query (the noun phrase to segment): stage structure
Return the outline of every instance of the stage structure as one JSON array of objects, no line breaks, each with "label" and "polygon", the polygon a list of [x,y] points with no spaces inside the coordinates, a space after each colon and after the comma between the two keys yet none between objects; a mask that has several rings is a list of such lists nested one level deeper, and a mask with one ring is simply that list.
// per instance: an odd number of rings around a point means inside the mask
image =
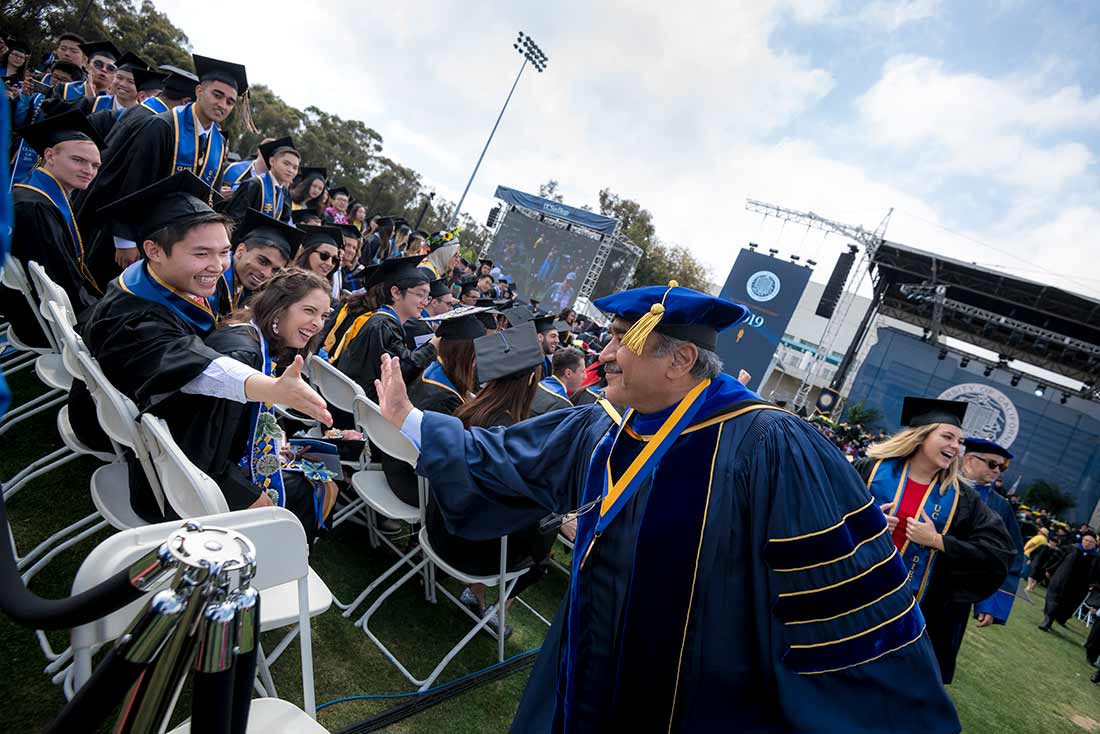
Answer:
[{"label": "stage structure", "polygon": [[492,260],[503,276],[513,280],[521,299],[537,299],[543,308],[555,310],[571,307],[587,312],[591,300],[627,288],[643,251],[621,233],[619,220],[498,185],[495,195],[503,204],[490,240],[479,256]]},{"label": "stage structure", "polygon": [[[810,212],[802,212],[748,199],[745,208],[790,222],[843,235],[862,251],[837,310],[825,331],[817,357],[822,361],[831,349],[829,333],[839,315],[844,314],[863,278],[870,272],[873,284],[872,302],[830,385],[844,395],[870,346],[863,343],[875,316],[881,314],[923,329],[923,340],[947,353],[954,351],[940,340],[946,336],[993,352],[999,356],[994,362],[963,351],[967,366],[982,370],[984,378],[999,370],[1008,374],[1014,386],[1025,380],[1034,386],[1035,393],[1061,393],[1061,405],[1071,398],[1100,403],[1100,301],[1054,287],[885,240],[884,236],[889,214],[873,233],[860,227],[830,220]],[[1029,375],[1012,365],[1013,360],[1033,365],[1066,378],[1058,383]],[[806,402],[801,387],[794,401],[800,409]]]}]

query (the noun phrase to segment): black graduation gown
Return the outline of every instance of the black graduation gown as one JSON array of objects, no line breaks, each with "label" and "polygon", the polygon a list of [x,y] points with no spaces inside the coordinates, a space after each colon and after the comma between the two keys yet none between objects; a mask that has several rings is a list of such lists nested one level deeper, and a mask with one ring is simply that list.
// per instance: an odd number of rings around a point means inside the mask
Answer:
[{"label": "black graduation gown", "polygon": [[[451,565],[471,575],[494,575],[499,573],[500,559],[500,540],[470,540],[448,531],[445,519],[437,503],[430,496],[424,521],[433,547]],[[517,581],[512,592],[513,597],[517,596],[542,578],[546,572],[545,563],[555,542],[558,531],[556,527],[547,532],[540,532],[537,522],[522,529],[508,533],[507,570],[529,569]],[[505,427],[513,425],[513,421],[505,412],[486,421],[485,427]]]},{"label": "black graduation gown", "polygon": [[[12,189],[13,209],[13,224],[11,242],[11,257],[16,258],[26,267],[29,262],[38,262],[46,272],[67,294],[78,313],[94,302],[96,296],[89,291],[89,285],[80,273],[69,230],[56,206],[46,197],[35,191],[22,187]],[[13,326],[17,335],[32,346],[49,346],[23,293],[0,286],[0,312]]]},{"label": "black graduation gown", "polygon": [[126,131],[141,121],[153,116],[157,113],[145,106],[138,104],[132,108],[123,116],[116,118],[114,125],[109,130],[106,141],[110,146],[116,137],[126,134]]},{"label": "black graduation gown", "polygon": [[[409,398],[413,405],[422,410],[428,410],[449,415],[453,414],[463,402],[460,396],[444,387],[425,382],[419,377],[409,388]],[[419,504],[418,485],[414,470],[405,462],[393,459],[382,452],[380,462],[385,473],[389,486],[402,501],[415,506]]]},{"label": "black graduation gown", "polygon": [[[249,449],[252,411],[252,404],[207,396],[178,393],[152,407],[151,412],[164,419],[181,449],[198,468],[215,480],[224,493],[230,510],[245,509],[255,502],[261,491],[252,483],[248,469],[239,464]],[[249,326],[227,326],[211,333],[205,340],[206,347],[258,370],[262,370],[263,360],[254,330]],[[283,472],[287,508],[300,519],[308,537],[312,540],[316,527],[312,485],[299,472]]]},{"label": "black graduation gown", "polygon": [[360,385],[372,401],[378,401],[374,381],[380,377],[381,355],[386,354],[399,359],[401,369],[406,385],[411,384],[437,356],[436,348],[430,341],[412,351],[405,342],[405,332],[397,319],[386,313],[375,312],[337,360],[335,366]]},{"label": "black graduation gown", "polygon": [[[156,405],[179,392],[185,385],[204,371],[220,354],[204,344],[202,334],[167,307],[128,293],[113,280],[102,299],[83,315],[81,333],[92,355],[97,360],[109,382],[135,403],[139,410],[157,413]],[[95,445],[102,445],[102,434],[91,398],[81,382],[75,382],[69,400],[71,419],[78,437],[86,437]],[[138,514],[152,522],[164,520],[151,493],[144,487],[144,481],[131,481],[131,502]],[[131,478],[141,475],[140,467],[131,461]]]},{"label": "black graduation gown", "polygon": [[1089,663],[1100,668],[1100,621],[1094,621],[1090,629],[1090,631],[1085,643],[1086,656]]},{"label": "black graduation gown", "polygon": [[[221,212],[233,219],[238,228],[244,220],[246,213],[249,208],[262,212],[263,190],[263,183],[259,178],[253,177],[240,184]],[[277,217],[281,222],[289,222],[292,212],[289,192],[284,190],[283,205]]]},{"label": "black graduation gown", "polygon": [[431,328],[426,322],[419,318],[415,318],[407,320],[403,325],[406,344],[410,350],[416,349],[416,337],[419,337],[434,334]]},{"label": "black graduation gown", "polygon": [[119,120],[120,115],[122,111],[113,109],[101,110],[87,115],[88,122],[101,138],[106,141],[112,131]]},{"label": "black graduation gown", "polygon": [[530,410],[530,417],[536,417],[552,411],[574,407],[572,402],[568,398],[564,397],[545,386],[540,382],[536,387]]},{"label": "black graduation gown", "polygon": [[[104,282],[119,274],[120,270],[115,263],[114,235],[136,241],[136,234],[119,229],[98,215],[98,209],[173,174],[174,143],[173,112],[169,112],[153,115],[124,126],[112,140],[102,155],[102,167],[92,184],[75,202],[77,221],[83,235],[88,253],[86,258],[90,271],[97,282]],[[220,183],[215,181],[214,191],[218,190]]]},{"label": "black graduation gown", "polygon": [[1044,611],[1049,620],[1065,624],[1078,608],[1087,593],[1091,583],[1100,583],[1100,557],[1095,553],[1088,554],[1079,546],[1073,546],[1068,549],[1055,568],[1048,587]]},{"label": "black graduation gown", "polygon": [[1047,573],[1052,572],[1054,567],[1056,567],[1063,554],[1063,549],[1059,548],[1054,548],[1048,545],[1043,545],[1034,551],[1030,557],[1029,578],[1041,583],[1045,586],[1048,582]]},{"label": "black graduation gown", "polygon": [[574,406],[579,406],[593,404],[599,399],[599,396],[589,388],[583,388],[574,393],[571,400]]},{"label": "black graduation gown", "polygon": [[[957,654],[970,617],[971,605],[992,595],[1002,584],[1015,558],[1016,551],[1011,538],[1000,517],[983,502],[979,493],[967,483],[960,483],[957,508],[952,522],[944,538],[945,551],[937,554],[931,578],[920,605],[945,685],[953,680]],[[853,464],[866,482],[876,459],[860,459]]]}]

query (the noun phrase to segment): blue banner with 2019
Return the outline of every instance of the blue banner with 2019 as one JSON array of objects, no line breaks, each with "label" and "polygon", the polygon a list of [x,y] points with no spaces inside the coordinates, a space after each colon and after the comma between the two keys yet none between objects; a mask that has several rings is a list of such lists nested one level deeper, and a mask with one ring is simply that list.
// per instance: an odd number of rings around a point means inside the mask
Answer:
[{"label": "blue banner with 2019", "polygon": [[744,321],[719,335],[717,350],[725,365],[725,371],[735,377],[742,368],[753,376],[748,385],[753,390],[759,390],[767,369],[800,300],[812,271],[807,267],[742,248],[721,292],[722,297],[746,306],[751,312]]},{"label": "blue banner with 2019", "polygon": [[602,234],[613,234],[618,223],[618,220],[540,197],[502,186],[498,186],[495,193],[495,197],[505,202],[531,210],[575,224],[583,226]]}]

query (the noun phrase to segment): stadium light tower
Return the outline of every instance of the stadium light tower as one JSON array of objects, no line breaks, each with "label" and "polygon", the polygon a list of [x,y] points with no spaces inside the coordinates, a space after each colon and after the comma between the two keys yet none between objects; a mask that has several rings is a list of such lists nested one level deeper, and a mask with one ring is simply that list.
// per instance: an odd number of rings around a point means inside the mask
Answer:
[{"label": "stadium light tower", "polygon": [[529,63],[540,73],[544,71],[548,63],[548,58],[530,36],[520,30],[516,42],[512,45],[523,58],[523,62],[505,101],[468,181],[461,197],[448,223],[448,228],[455,224],[461,211],[464,201],[507,107],[522,75]]}]

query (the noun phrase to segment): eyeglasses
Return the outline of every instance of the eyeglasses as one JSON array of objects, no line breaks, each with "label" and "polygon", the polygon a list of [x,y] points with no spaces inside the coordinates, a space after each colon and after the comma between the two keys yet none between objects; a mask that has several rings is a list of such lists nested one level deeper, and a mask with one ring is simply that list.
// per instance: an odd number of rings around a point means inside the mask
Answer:
[{"label": "eyeglasses", "polygon": [[337,254],[332,254],[320,251],[316,251],[315,254],[317,255],[321,262],[336,262],[340,256]]},{"label": "eyeglasses", "polygon": [[996,469],[1002,472],[1006,471],[1008,467],[1008,463],[1003,463],[996,460],[983,458],[976,456],[971,457],[986,464],[989,469],[992,470]]},{"label": "eyeglasses", "polygon": [[118,70],[117,66],[98,59],[92,62],[93,66],[98,70],[110,73],[116,73]]}]

